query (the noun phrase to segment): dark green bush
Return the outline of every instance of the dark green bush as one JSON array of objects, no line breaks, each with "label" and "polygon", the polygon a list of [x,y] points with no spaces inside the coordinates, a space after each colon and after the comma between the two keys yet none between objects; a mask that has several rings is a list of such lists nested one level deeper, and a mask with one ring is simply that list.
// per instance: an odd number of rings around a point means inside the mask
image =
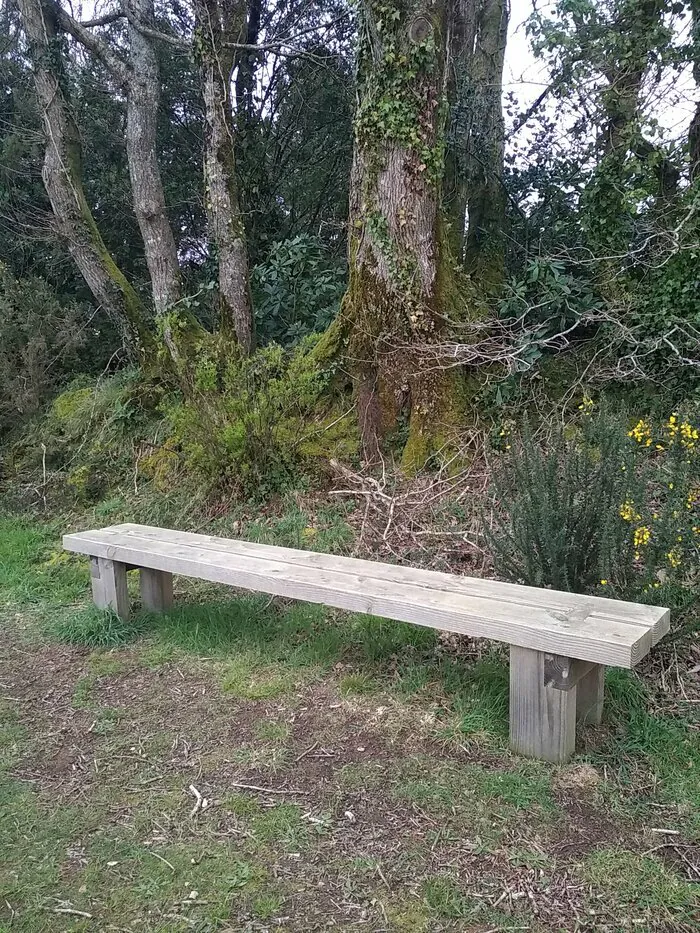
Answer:
[{"label": "dark green bush", "polygon": [[518,437],[511,440],[492,482],[495,501],[494,524],[485,528],[498,571],[511,580],[568,591],[584,592],[598,589],[623,598],[649,599],[679,608],[686,605],[697,583],[700,554],[700,432],[693,421],[674,412],[660,426],[645,418],[632,419],[604,412],[593,414],[591,402],[585,402],[579,423],[555,428],[546,444],[536,441],[527,423]]},{"label": "dark green bush", "polygon": [[494,555],[498,572],[509,578],[533,586],[550,586],[560,590],[582,592],[611,577],[611,567],[626,567],[631,546],[626,526],[619,514],[620,505],[628,496],[630,477],[630,451],[619,431],[608,430],[607,418],[585,418],[578,437],[569,440],[561,426],[555,427],[547,444],[539,444],[526,422],[519,437],[513,439],[501,465],[494,473],[493,488],[496,504],[493,527],[486,526],[486,534]]},{"label": "dark green bush", "polygon": [[325,330],[337,313],[345,287],[345,263],[329,256],[320,238],[309,235],[299,235],[293,238],[273,244],[269,257],[265,263],[257,265],[253,270],[252,283],[257,330],[262,342],[274,341],[284,345],[294,343],[311,333]]},{"label": "dark green bush", "polygon": [[34,415],[71,373],[82,368],[81,353],[92,334],[88,330],[90,308],[76,303],[61,304],[49,284],[39,278],[16,279],[0,263],[0,434],[20,420]]}]

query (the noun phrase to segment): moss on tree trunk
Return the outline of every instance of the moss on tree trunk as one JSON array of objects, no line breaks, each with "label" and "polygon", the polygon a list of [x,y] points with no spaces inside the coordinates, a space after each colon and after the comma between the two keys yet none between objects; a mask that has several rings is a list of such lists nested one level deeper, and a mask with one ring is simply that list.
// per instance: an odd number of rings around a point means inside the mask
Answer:
[{"label": "moss on tree trunk", "polygon": [[365,458],[372,463],[380,457],[383,445],[407,414],[408,436],[402,455],[402,466],[411,473],[422,468],[431,457],[453,444],[463,413],[461,371],[446,366],[439,347],[450,334],[451,322],[472,313],[449,246],[447,217],[442,201],[447,107],[446,70],[448,27],[448,4],[400,0],[365,0],[361,6],[358,63],[358,108],[355,125],[355,147],[351,183],[349,251],[350,278],[338,328],[345,333],[345,354],[354,379],[357,410]]}]

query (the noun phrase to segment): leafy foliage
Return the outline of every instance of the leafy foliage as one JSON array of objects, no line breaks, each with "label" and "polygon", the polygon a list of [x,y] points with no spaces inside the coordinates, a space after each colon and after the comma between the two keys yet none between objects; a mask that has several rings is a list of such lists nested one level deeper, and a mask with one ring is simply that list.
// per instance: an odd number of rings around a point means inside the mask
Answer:
[{"label": "leafy foliage", "polygon": [[625,525],[619,515],[620,503],[625,502],[632,473],[628,447],[618,431],[610,430],[609,418],[584,419],[577,437],[569,439],[561,427],[556,427],[546,448],[538,444],[527,422],[493,478],[493,492],[497,507],[493,529],[487,528],[487,537],[495,557],[497,569],[511,580],[534,586],[550,586],[558,590],[582,592],[611,577],[611,568],[623,572],[628,568],[631,546]]},{"label": "leafy foliage", "polygon": [[294,343],[311,332],[325,330],[337,313],[345,287],[344,262],[330,258],[324,245],[318,237],[300,234],[294,238],[274,244],[267,261],[255,267],[252,279],[256,320],[258,333],[264,342],[274,341],[284,345]]},{"label": "leafy foliage", "polygon": [[195,377],[196,387],[193,397],[164,407],[173,432],[172,444],[182,451],[185,466],[212,485],[234,486],[259,498],[296,481],[300,467],[313,453],[320,437],[326,454],[337,444],[348,443],[348,431],[354,434],[352,423],[337,417],[322,398],[333,373],[319,366],[310,355],[317,338],[310,337],[291,352],[273,343],[249,358],[232,359],[220,367],[214,357],[205,353],[198,360]]},{"label": "leafy foliage", "polygon": [[39,278],[15,279],[6,267],[0,265],[0,434],[14,424],[18,418],[25,419],[35,414],[74,369],[89,369],[85,358],[86,346],[91,340],[93,354],[101,350],[89,308],[76,302],[61,303],[48,283]]}]

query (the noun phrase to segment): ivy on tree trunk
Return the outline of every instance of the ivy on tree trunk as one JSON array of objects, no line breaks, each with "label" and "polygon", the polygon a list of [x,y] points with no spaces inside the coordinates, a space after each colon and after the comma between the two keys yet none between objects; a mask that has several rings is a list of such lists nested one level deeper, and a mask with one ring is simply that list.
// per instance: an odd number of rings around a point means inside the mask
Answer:
[{"label": "ivy on tree trunk", "polygon": [[347,355],[354,379],[357,410],[365,458],[372,463],[380,458],[382,443],[407,419],[407,434],[401,463],[407,471],[414,472],[451,443],[459,419],[461,378],[458,370],[443,367],[433,351],[449,329],[450,318],[464,301],[456,284],[457,271],[448,240],[449,223],[442,202],[447,108],[446,75],[448,32],[448,3],[422,0],[364,0],[359,9],[358,99],[350,199],[349,286],[344,301],[340,326],[346,331]]}]

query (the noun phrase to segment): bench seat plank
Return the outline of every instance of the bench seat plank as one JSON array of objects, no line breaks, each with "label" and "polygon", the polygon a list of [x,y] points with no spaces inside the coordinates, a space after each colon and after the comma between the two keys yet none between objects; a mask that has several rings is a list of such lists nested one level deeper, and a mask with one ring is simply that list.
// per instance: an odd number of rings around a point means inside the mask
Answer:
[{"label": "bench seat plank", "polygon": [[670,613],[668,609],[607,598],[563,592],[404,566],[237,540],[135,524],[123,524],[104,529],[100,533],[121,533],[140,539],[147,538],[157,541],[197,546],[231,554],[286,562],[312,568],[370,576],[393,583],[406,583],[470,597],[474,596],[543,609],[553,613],[561,613],[572,621],[591,616],[601,620],[622,621],[651,630],[653,646],[669,631]]},{"label": "bench seat plank", "polygon": [[[634,621],[575,596],[556,594],[566,600],[558,606],[526,603],[510,592],[512,584],[494,584],[497,589],[468,592],[457,586],[468,578],[437,574],[434,586],[429,582],[433,573],[354,559],[324,555],[213,538],[163,530],[130,526],[116,527],[64,536],[65,549],[132,565],[199,578],[261,592],[357,611],[476,637],[493,638],[513,645],[607,665],[631,668],[649,651],[654,639],[654,618],[646,623],[650,607],[640,607],[646,614],[644,622]],[[409,574],[406,580],[393,577],[388,568]],[[552,597],[552,591],[541,590],[547,599]],[[574,607],[567,613],[562,605]],[[444,577],[452,583],[448,590]]]}]

